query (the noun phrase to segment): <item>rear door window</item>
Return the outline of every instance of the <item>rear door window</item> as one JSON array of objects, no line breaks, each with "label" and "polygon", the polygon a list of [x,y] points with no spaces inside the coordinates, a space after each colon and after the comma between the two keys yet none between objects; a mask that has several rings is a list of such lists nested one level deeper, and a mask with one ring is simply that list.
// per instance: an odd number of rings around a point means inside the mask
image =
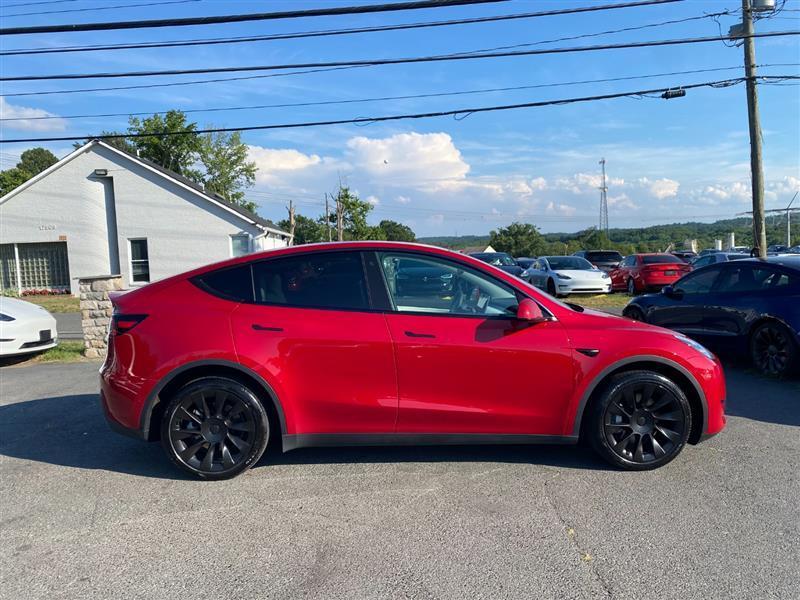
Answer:
[{"label": "rear door window", "polygon": [[365,310],[370,308],[365,275],[361,253],[354,251],[309,253],[261,261],[253,263],[253,286],[256,303],[300,307],[355,310]]}]

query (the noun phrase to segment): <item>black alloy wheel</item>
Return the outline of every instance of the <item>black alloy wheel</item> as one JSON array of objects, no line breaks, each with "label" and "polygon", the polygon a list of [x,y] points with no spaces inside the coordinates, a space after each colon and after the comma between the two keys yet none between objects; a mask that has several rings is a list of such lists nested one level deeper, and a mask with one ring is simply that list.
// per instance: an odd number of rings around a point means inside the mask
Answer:
[{"label": "black alloy wheel", "polygon": [[798,348],[792,338],[792,333],[779,323],[769,322],[761,325],[752,333],[750,346],[751,354],[754,366],[763,374],[775,377],[783,377],[789,374],[794,370],[798,360]]},{"label": "black alloy wheel", "polygon": [[554,297],[558,296],[557,295],[556,286],[553,280],[552,279],[548,279],[547,286],[547,293]]},{"label": "black alloy wheel", "polygon": [[165,410],[161,434],[162,443],[170,459],[181,468],[204,479],[226,479],[236,476],[257,462],[265,450],[269,437],[269,424],[266,412],[260,401],[250,389],[236,381],[218,377],[208,377],[189,383],[177,392]]},{"label": "black alloy wheel", "polygon": [[613,465],[629,470],[642,470],[653,469],[668,463],[678,455],[687,441],[691,428],[691,409],[687,398],[680,388],[668,378],[655,372],[643,371],[633,371],[614,376],[593,405],[588,433],[590,442],[596,451]]},{"label": "black alloy wheel", "polygon": [[627,291],[630,296],[635,296],[637,292],[636,291],[635,283],[633,279],[629,278],[627,282]]}]

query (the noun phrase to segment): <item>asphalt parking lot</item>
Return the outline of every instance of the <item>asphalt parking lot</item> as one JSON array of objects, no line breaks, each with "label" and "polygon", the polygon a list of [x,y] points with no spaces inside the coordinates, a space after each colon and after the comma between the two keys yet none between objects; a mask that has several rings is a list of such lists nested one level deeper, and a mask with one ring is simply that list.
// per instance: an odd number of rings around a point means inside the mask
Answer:
[{"label": "asphalt parking lot", "polygon": [[655,472],[627,473],[610,470],[581,447],[464,447],[401,449],[310,449],[269,457],[237,480],[209,483],[186,479],[169,465],[160,448],[122,437],[108,430],[97,404],[97,363],[8,367],[0,370],[0,598],[629,598],[799,598],[800,585],[800,382],[775,382],[729,367],[729,425],[723,433],[698,447],[689,447],[675,462]]}]

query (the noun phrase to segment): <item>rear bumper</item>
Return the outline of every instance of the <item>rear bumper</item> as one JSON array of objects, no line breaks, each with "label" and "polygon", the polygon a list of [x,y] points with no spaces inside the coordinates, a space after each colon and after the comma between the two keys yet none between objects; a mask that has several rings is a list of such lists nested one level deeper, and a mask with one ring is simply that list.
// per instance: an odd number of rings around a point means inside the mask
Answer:
[{"label": "rear bumper", "polygon": [[100,396],[100,400],[102,411],[107,423],[111,429],[117,433],[136,439],[143,441],[146,441],[146,437],[143,432],[138,428],[130,428],[117,421],[111,414],[109,410],[108,405],[104,391],[101,388]]}]

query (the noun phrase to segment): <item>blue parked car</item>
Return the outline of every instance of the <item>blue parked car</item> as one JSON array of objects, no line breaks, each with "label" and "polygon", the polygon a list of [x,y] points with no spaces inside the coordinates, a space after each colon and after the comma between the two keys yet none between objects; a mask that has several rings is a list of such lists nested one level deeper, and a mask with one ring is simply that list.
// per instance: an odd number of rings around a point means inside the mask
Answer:
[{"label": "blue parked car", "polygon": [[800,372],[800,256],[785,255],[759,259],[749,259],[718,263],[691,272],[670,286],[663,288],[660,294],[649,294],[633,298],[622,312],[626,317],[675,330],[693,338],[712,349],[749,355],[755,367],[764,374],[781,377]]}]

